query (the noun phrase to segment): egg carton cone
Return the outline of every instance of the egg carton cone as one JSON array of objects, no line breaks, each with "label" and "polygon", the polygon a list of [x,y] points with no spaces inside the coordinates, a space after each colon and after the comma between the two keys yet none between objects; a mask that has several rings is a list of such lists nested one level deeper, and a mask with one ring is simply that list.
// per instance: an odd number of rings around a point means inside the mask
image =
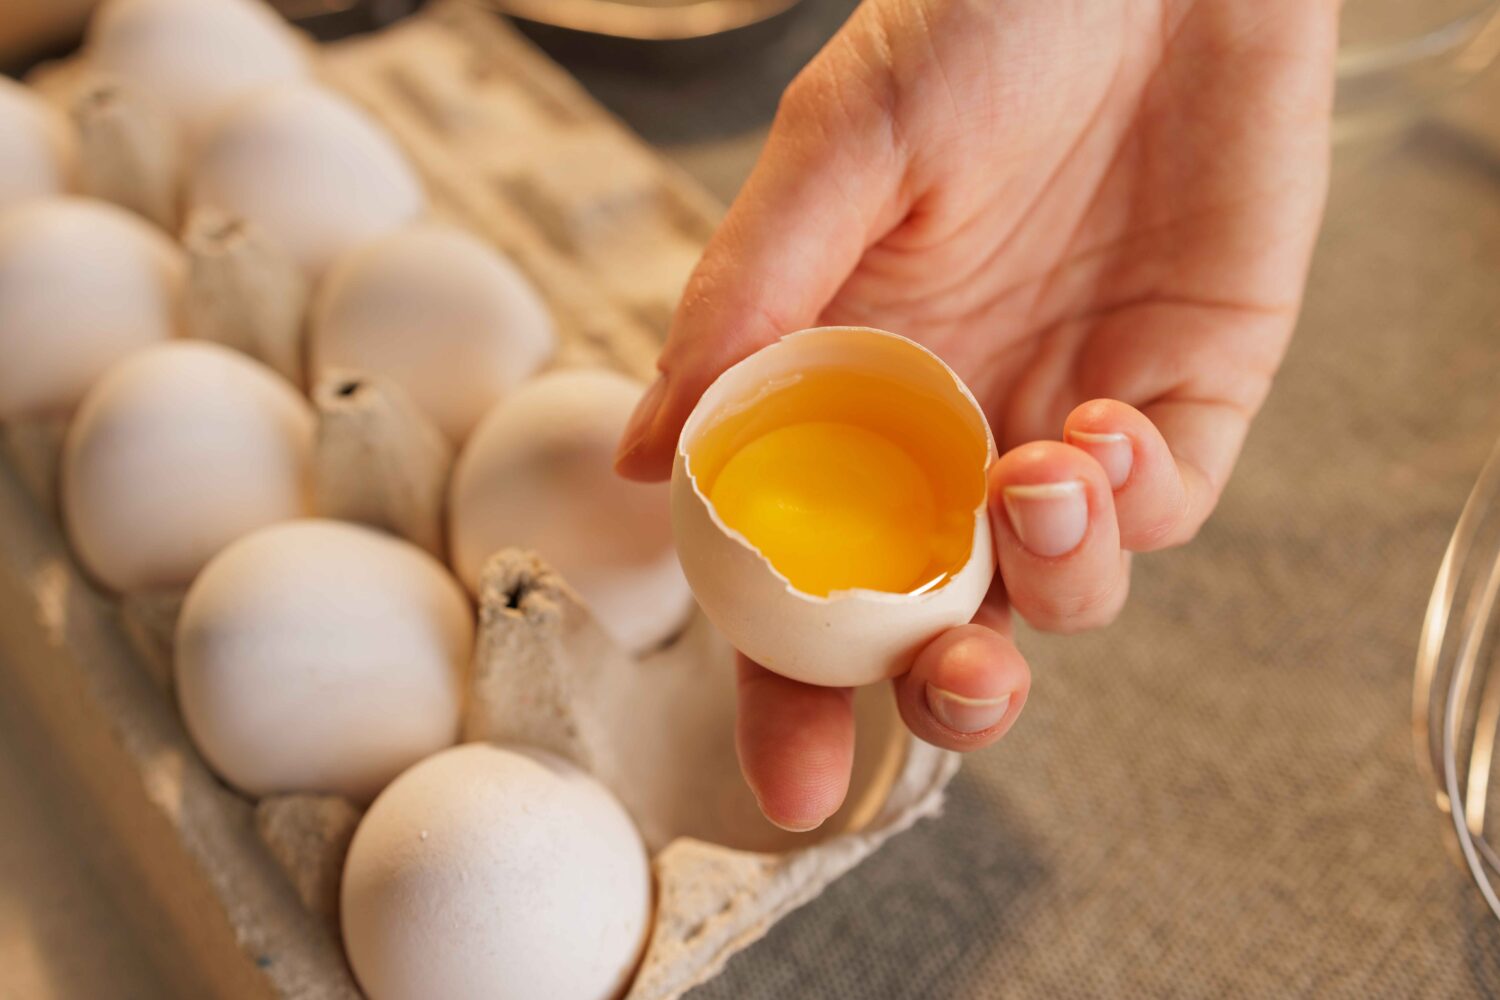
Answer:
[{"label": "egg carton cone", "polygon": [[455,453],[448,439],[399,386],[389,380],[368,373],[330,369],[313,389],[312,398],[317,417],[313,462],[314,507],[321,515],[362,523],[403,536],[441,559],[445,557],[444,504]]},{"label": "egg carton cone", "polygon": [[177,195],[181,164],[181,143],[173,122],[147,99],[116,79],[89,73],[73,81],[68,107],[78,135],[78,185],[80,193],[110,201],[153,221],[168,232],[176,232],[178,208]]},{"label": "egg carton cone", "polygon": [[337,927],[340,879],[343,863],[363,811],[350,800],[336,795],[291,794],[266,796],[257,803],[255,813],[256,828],[261,838],[287,875],[303,905],[333,927]]},{"label": "egg carton cone", "polygon": [[186,595],[186,588],[165,588],[129,592],[120,596],[119,606],[121,627],[140,661],[150,676],[164,692],[173,692],[173,654],[176,626]]},{"label": "egg carton cone", "polygon": [[198,208],[188,217],[181,237],[188,261],[187,287],[183,305],[183,322],[190,336],[223,344],[263,361],[298,387],[305,387],[304,362],[304,319],[309,292],[304,275],[283,252],[272,246],[253,224],[214,208]]},{"label": "egg carton cone", "polygon": [[[282,795],[251,802],[216,779],[187,738],[171,692],[172,643],[182,592],[100,595],[72,560],[57,521],[57,467],[65,423],[45,419],[7,425],[0,471],[0,695],[17,698],[50,735],[77,786],[130,860],[121,890],[189,995],[317,999],[359,996],[339,943],[335,902],[338,877],[360,809],[338,796]],[[884,684],[858,693],[859,739],[849,801],[815,833],[793,834],[768,824],[739,774],[733,743],[734,653],[699,613],[659,649],[632,657],[609,639],[568,585],[531,552],[506,551],[492,559],[484,576],[464,738],[527,743],[561,753],[600,779],[632,812],[652,857],[656,897],[652,934],[628,1000],[666,1000],[706,981],[778,920],[939,805],[958,758],[916,741],[904,730]],[[438,0],[395,28],[317,51],[321,81],[362,105],[401,145],[428,188],[432,217],[473,231],[513,259],[547,301],[560,333],[557,367],[600,366],[648,377],[682,287],[722,209],[598,108],[577,84],[496,17],[461,0]],[[451,446],[396,385],[365,373],[331,372],[309,388],[318,416],[312,490],[320,512],[382,527],[441,554],[444,497],[453,459]],[[239,348],[304,384],[306,286],[280,253],[240,220],[195,215],[184,227],[190,266],[185,315],[189,332]],[[132,155],[143,178],[175,171],[167,146],[149,146],[151,112],[132,93],[108,90],[76,60],[45,67],[29,81],[65,108],[96,117],[97,157]],[[124,183],[131,170],[103,166],[97,192],[166,219],[146,185]]]},{"label": "egg carton cone", "polygon": [[50,416],[17,419],[0,425],[0,439],[4,455],[25,489],[39,508],[51,516],[58,516],[58,481],[62,450],[68,424],[67,417]]},{"label": "egg carton cone", "polygon": [[168,114],[147,96],[115,76],[89,66],[82,58],[41,63],[26,75],[25,82],[62,112],[74,126],[77,144],[73,186],[77,193],[106,200],[135,212],[175,234],[178,218],[179,192],[183,163],[183,145],[179,130]]}]

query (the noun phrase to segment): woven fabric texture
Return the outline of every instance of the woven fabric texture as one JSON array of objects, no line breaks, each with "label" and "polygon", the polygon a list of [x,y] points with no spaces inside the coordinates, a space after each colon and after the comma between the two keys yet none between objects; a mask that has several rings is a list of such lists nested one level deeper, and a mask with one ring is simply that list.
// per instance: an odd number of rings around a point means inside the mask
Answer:
[{"label": "woven fabric texture", "polygon": [[1021,636],[1036,676],[1026,714],[1002,745],[969,759],[954,785],[946,816],[915,828],[773,931],[694,998],[1313,997],[1500,996],[1500,928],[1444,847],[1442,822],[1414,767],[1409,717],[1413,663],[1423,610],[1458,512],[1500,430],[1500,128],[1493,115],[1500,79],[1493,73],[1444,119],[1424,125],[1401,149],[1338,172],[1298,334],[1217,514],[1190,547],[1137,559],[1130,607],[1113,628],[1077,637]]}]

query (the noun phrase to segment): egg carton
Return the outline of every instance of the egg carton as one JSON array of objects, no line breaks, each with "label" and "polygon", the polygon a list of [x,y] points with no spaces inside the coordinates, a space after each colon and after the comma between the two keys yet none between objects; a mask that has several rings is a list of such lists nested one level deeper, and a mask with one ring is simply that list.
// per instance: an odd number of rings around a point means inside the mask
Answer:
[{"label": "egg carton", "polygon": [[[56,522],[55,476],[63,426],[55,420],[5,426],[0,502],[0,679],[43,724],[81,788],[131,860],[133,894],[197,995],[323,998],[358,996],[337,935],[337,879],[360,809],[333,796],[272,796],[254,804],[219,783],[193,748],[171,702],[171,640],[181,593],[135,593],[114,601],[95,591],[71,559]],[[651,936],[627,1000],[667,1000],[708,979],[782,917],[918,819],[936,812],[957,759],[909,737],[883,687],[858,693],[859,740],[849,800],[814,834],[788,834],[765,821],[738,771],[733,742],[733,652],[699,613],[664,647],[635,658],[613,644],[569,587],[534,554],[507,550],[490,561],[482,581],[478,638],[462,737],[527,743],[565,755],[607,785],[633,814],[652,857],[657,901]],[[526,272],[553,310],[561,339],[560,366],[605,366],[640,376],[648,374],[683,283],[719,213],[719,207],[607,116],[571,79],[498,19],[457,0],[439,2],[393,29],[319,50],[320,76],[373,114],[399,142],[425,180],[435,214],[490,239]],[[320,511],[396,531],[433,551],[442,551],[441,502],[453,456],[445,441],[392,385],[360,373],[335,373],[311,389],[319,420],[313,480]],[[196,218],[183,237],[197,258],[255,253],[233,228]],[[77,64],[59,64],[34,82],[60,94]],[[252,303],[243,300],[217,315],[230,328]],[[275,364],[277,345],[241,345]],[[274,264],[258,273],[270,289],[281,289]],[[296,326],[273,316],[256,329]],[[193,273],[211,284],[217,271],[206,265]]]}]

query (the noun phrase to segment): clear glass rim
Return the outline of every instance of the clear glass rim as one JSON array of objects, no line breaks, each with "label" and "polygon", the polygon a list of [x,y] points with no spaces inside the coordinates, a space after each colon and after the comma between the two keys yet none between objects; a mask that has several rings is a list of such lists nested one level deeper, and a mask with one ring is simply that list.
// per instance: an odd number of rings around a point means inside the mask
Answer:
[{"label": "clear glass rim", "polygon": [[1442,24],[1423,34],[1396,42],[1375,42],[1340,48],[1337,59],[1337,72],[1340,79],[1365,77],[1393,72],[1467,50],[1472,46],[1486,47],[1491,55],[1500,48],[1500,3],[1491,3]]}]

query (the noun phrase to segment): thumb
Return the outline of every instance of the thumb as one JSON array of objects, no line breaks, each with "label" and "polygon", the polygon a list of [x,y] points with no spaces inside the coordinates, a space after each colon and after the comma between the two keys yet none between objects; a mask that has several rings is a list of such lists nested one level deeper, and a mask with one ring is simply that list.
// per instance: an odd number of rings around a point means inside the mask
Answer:
[{"label": "thumb", "polygon": [[849,98],[820,91],[816,65],[787,90],[759,161],[691,275],[658,363],[660,376],[641,401],[621,440],[615,468],[628,479],[657,480],[669,477],[680,429],[706,387],[726,368],[787,333],[813,325],[860,260],[898,185],[897,150],[881,108],[867,97],[857,119],[848,114]]}]

